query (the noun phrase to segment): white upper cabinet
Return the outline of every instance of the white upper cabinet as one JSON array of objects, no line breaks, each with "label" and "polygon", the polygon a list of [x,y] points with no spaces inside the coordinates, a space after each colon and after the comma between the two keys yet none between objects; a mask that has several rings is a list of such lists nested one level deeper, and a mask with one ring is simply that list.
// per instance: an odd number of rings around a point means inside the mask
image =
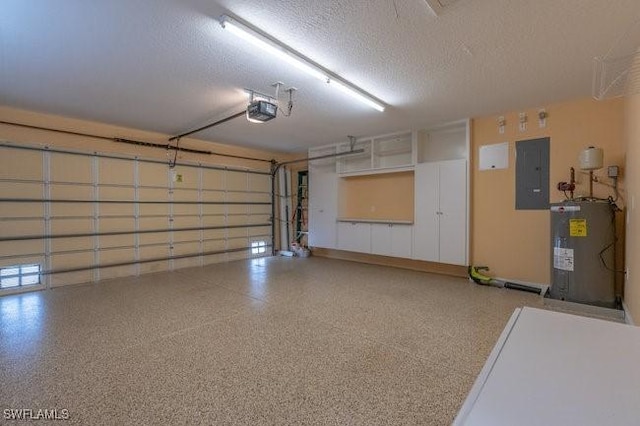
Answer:
[{"label": "white upper cabinet", "polygon": [[[413,169],[417,156],[416,150],[417,132],[405,132],[372,138],[359,139],[353,146],[354,151],[360,150],[364,152],[339,157],[337,161],[337,170],[339,174],[346,175],[371,174]],[[353,149],[350,143],[337,144],[337,151],[341,153],[349,152]]]},{"label": "white upper cabinet", "polygon": [[383,137],[373,139],[373,169],[382,169],[412,166],[414,163],[413,158],[414,146],[413,139],[414,133],[409,132],[401,134]]}]

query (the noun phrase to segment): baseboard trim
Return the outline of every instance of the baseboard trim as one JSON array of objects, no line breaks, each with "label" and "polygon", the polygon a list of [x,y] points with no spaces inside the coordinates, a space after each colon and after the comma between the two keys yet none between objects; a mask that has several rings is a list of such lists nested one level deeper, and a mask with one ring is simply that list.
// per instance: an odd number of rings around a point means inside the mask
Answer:
[{"label": "baseboard trim", "polygon": [[467,266],[454,265],[432,262],[409,259],[345,251],[341,250],[313,247],[311,250],[314,256],[330,258],[384,266],[394,267],[424,272],[434,273],[458,277],[468,277]]},{"label": "baseboard trim", "polygon": [[624,301],[622,301],[622,305],[624,312],[624,316],[625,322],[629,325],[636,326],[636,324],[633,319],[628,308],[628,307]]}]

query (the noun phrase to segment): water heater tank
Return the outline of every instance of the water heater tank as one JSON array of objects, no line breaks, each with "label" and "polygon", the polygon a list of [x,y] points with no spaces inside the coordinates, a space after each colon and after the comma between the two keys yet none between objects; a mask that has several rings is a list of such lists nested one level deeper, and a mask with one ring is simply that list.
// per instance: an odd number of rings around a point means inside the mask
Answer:
[{"label": "water heater tank", "polygon": [[613,244],[615,240],[614,213],[612,206],[608,202],[590,201],[575,202],[569,201],[551,205],[551,277],[550,298],[613,308],[615,304],[614,273],[614,255]]}]

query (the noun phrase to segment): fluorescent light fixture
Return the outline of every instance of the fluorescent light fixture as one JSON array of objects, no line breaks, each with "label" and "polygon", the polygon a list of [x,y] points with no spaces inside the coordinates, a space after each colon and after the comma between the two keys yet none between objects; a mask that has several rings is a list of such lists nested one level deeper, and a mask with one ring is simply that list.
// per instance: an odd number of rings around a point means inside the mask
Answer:
[{"label": "fluorescent light fixture", "polygon": [[220,20],[221,26],[243,39],[249,42],[263,51],[273,55],[314,77],[320,80],[336,87],[354,98],[379,111],[384,111],[385,105],[377,99],[363,90],[307,59],[287,46],[267,35],[227,15],[221,15]]},{"label": "fluorescent light fixture", "polygon": [[336,79],[330,78],[328,82],[333,86],[334,86],[345,93],[367,105],[381,112],[383,112],[385,108],[382,104],[376,101],[372,100],[369,96],[365,95],[361,92],[347,85]]}]

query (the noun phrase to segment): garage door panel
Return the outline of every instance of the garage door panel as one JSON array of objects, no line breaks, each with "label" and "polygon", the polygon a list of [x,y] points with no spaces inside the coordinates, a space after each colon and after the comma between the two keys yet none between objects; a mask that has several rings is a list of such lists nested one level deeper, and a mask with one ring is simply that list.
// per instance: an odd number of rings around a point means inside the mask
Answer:
[{"label": "garage door panel", "polygon": [[173,227],[175,228],[198,227],[200,227],[200,221],[199,217],[195,216],[182,216],[178,217],[174,217],[173,223]]},{"label": "garage door panel", "polygon": [[44,185],[39,183],[10,182],[4,182],[2,185],[2,198],[39,199],[43,198],[44,189]]},{"label": "garage door panel", "polygon": [[174,173],[181,176],[181,182],[172,182],[175,188],[199,188],[199,172],[198,168],[194,167],[188,167],[177,165],[174,169]]},{"label": "garage door panel", "polygon": [[119,218],[103,218],[100,220],[99,229],[100,232],[131,232],[135,230],[135,220],[132,218]]},{"label": "garage door panel", "polygon": [[249,174],[248,181],[249,179],[249,184],[248,188],[250,191],[271,192],[271,180],[270,176],[266,175],[253,174]]},{"label": "garage door panel", "polygon": [[208,226],[224,226],[226,221],[225,216],[221,215],[216,215],[218,216],[203,216],[202,220],[203,222],[203,226],[207,227]]},{"label": "garage door panel", "polygon": [[50,211],[53,217],[75,217],[79,216],[88,217],[93,216],[94,212],[92,203],[52,203]]},{"label": "garage door panel", "polygon": [[169,240],[169,232],[162,232],[160,233],[147,233],[139,235],[139,245],[162,244],[168,244]]},{"label": "garage door panel", "polygon": [[102,184],[125,185],[133,186],[135,182],[134,179],[134,170],[135,162],[130,160],[122,160],[106,158],[99,158],[99,182]]},{"label": "garage door panel", "polygon": [[60,234],[78,234],[93,233],[93,219],[88,217],[86,218],[60,218],[52,219],[50,223],[51,233],[55,235]]},{"label": "garage door panel", "polygon": [[0,218],[37,218],[44,217],[44,208],[43,203],[5,203],[0,210]]},{"label": "garage door panel", "polygon": [[208,205],[206,204],[202,206],[203,214],[208,215],[224,215],[226,212],[226,206],[224,205]]},{"label": "garage door panel", "polygon": [[139,230],[162,230],[169,229],[169,221],[167,217],[153,217],[149,218],[139,218]]},{"label": "garage door panel", "polygon": [[191,258],[178,259],[174,259],[174,268],[177,269],[187,268],[200,266],[201,262],[200,257],[195,257]]},{"label": "garage door panel", "polygon": [[248,236],[248,229],[246,228],[231,228],[227,230],[227,234],[228,238],[244,237]]},{"label": "garage door panel", "polygon": [[44,240],[30,240],[26,241],[0,241],[0,257],[20,256],[44,253]]},{"label": "garage door panel", "polygon": [[226,244],[225,240],[215,240],[217,241],[210,240],[212,241],[207,241],[203,242],[204,252],[219,251],[224,251],[226,246]]},{"label": "garage door panel", "polygon": [[50,159],[50,172],[51,180],[55,182],[67,182],[86,183],[88,184],[93,182],[93,157],[58,153],[52,153]]},{"label": "garage door panel", "polygon": [[122,247],[133,247],[135,244],[135,234],[128,234],[126,235],[104,236],[99,237],[99,245],[101,249],[107,248]]},{"label": "garage door panel", "polygon": [[220,253],[222,254],[218,254],[206,256],[203,257],[203,263],[206,264],[212,264],[221,263],[227,261],[227,258],[226,253]]},{"label": "garage door panel", "polygon": [[203,189],[225,189],[225,172],[221,170],[203,169]]},{"label": "garage door panel", "polygon": [[140,264],[139,269],[140,274],[153,273],[167,271],[170,269],[170,265],[169,261],[161,261],[157,262],[144,263]]},{"label": "garage door panel", "polygon": [[228,261],[234,261],[245,260],[251,257],[250,253],[247,251],[243,251],[239,252],[234,252],[228,253],[227,257]]},{"label": "garage door panel", "polygon": [[163,216],[167,217],[169,215],[170,209],[169,205],[165,204],[140,204],[138,208],[139,210],[139,215],[144,217],[145,216]]},{"label": "garage door panel", "polygon": [[197,190],[183,189],[177,189],[177,188],[173,190],[173,201],[184,201],[197,202],[199,198],[199,193]]},{"label": "garage door panel", "polygon": [[160,259],[167,258],[170,253],[168,246],[153,246],[151,247],[140,247],[139,252],[139,259],[142,260]]},{"label": "garage door panel", "polygon": [[249,246],[249,242],[248,238],[241,238],[235,237],[237,238],[231,238],[228,240],[227,247],[230,249],[245,248]]},{"label": "garage door panel", "polygon": [[14,148],[2,147],[0,150],[0,178],[4,179],[29,180],[43,180],[43,168],[42,153],[38,151],[31,151]]},{"label": "garage door panel", "polygon": [[82,271],[70,273],[62,273],[51,275],[50,282],[52,288],[64,286],[69,285],[79,284],[91,282],[93,279],[93,272],[90,270],[86,271]]},{"label": "garage door panel", "polygon": [[202,194],[202,201],[205,202],[222,202],[225,200],[226,194],[225,192],[221,191],[203,191]]},{"label": "garage door panel", "polygon": [[247,179],[248,174],[243,172],[235,172],[227,171],[225,176],[226,182],[226,189],[231,191],[238,190],[244,191],[248,190],[248,177]]},{"label": "garage door panel", "polygon": [[195,241],[199,241],[200,237],[200,231],[181,231],[177,232],[174,232],[173,238],[174,242]]},{"label": "garage door panel", "polygon": [[245,215],[230,215],[227,220],[229,226],[230,225],[236,226],[239,225],[245,225],[247,224],[249,220],[249,216]]},{"label": "garage door panel", "polygon": [[199,205],[195,204],[176,204],[173,208],[173,214],[176,215],[199,215],[200,211],[200,209]]},{"label": "garage door panel", "polygon": [[232,215],[244,215],[248,214],[248,206],[246,205],[228,205],[227,208],[227,214]]},{"label": "garage door panel", "polygon": [[135,250],[128,248],[130,249],[119,249],[101,250],[100,255],[100,262],[106,264],[111,264],[127,262],[131,262],[135,260]]},{"label": "garage door panel", "polygon": [[251,192],[244,194],[243,199],[243,200],[252,203],[250,202],[270,203],[271,199],[271,195],[270,194],[260,193]]},{"label": "garage door panel", "polygon": [[270,236],[271,228],[269,227],[257,227],[253,228],[249,228],[249,236]]},{"label": "garage door panel", "polygon": [[185,243],[179,243],[179,242],[174,244],[174,255],[186,255],[195,254],[200,252],[200,247],[199,243],[191,243],[193,242]]},{"label": "garage door panel", "polygon": [[145,202],[160,201],[164,202],[169,201],[169,194],[168,189],[160,188],[140,188],[138,191],[139,196],[139,200]]},{"label": "garage door panel", "polygon": [[27,220],[25,221],[15,220],[9,221],[0,221],[0,237],[5,238],[31,236],[40,236],[44,234],[44,222],[40,220]]},{"label": "garage door panel", "polygon": [[55,253],[58,252],[75,251],[84,250],[89,251],[93,251],[95,241],[93,237],[76,237],[70,238],[51,239],[51,251]]},{"label": "garage door panel", "polygon": [[55,254],[51,256],[51,267],[54,271],[59,270],[79,268],[84,268],[93,266],[94,260],[94,252],[86,252],[84,253]]},{"label": "garage door panel", "polygon": [[101,269],[100,274],[100,279],[109,279],[125,277],[131,276],[136,274],[136,269],[135,265],[128,265],[130,266],[113,267],[105,268]]},{"label": "garage door panel", "polygon": [[227,231],[224,229],[214,229],[212,230],[207,230],[203,231],[203,239],[225,239]]},{"label": "garage door panel", "polygon": [[139,185],[144,186],[167,186],[169,182],[169,167],[165,164],[160,164],[140,162],[138,166],[139,180]]}]

